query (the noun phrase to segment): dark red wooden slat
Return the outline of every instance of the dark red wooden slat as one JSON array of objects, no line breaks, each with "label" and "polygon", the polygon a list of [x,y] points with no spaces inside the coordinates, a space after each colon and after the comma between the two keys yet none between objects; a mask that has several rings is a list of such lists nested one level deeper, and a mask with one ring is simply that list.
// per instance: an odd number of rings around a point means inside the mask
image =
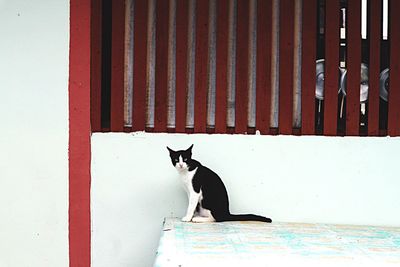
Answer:
[{"label": "dark red wooden slat", "polygon": [[215,129],[216,133],[226,133],[227,99],[227,74],[228,52],[228,11],[229,5],[228,0],[221,0],[217,2],[217,37],[216,74],[216,108]]},{"label": "dark red wooden slat", "polygon": [[360,112],[360,88],[361,50],[361,0],[352,0],[348,1],[347,32],[347,75],[346,98],[347,102],[346,109],[346,135],[354,136],[359,135],[359,130],[360,124],[359,120]]},{"label": "dark red wooden slat", "polygon": [[249,10],[249,1],[245,0],[237,0],[237,26],[236,59],[236,84],[235,107],[235,133],[245,133],[247,130],[247,119],[248,93],[248,52],[249,48],[248,44],[248,40]]},{"label": "dark red wooden slat", "polygon": [[112,3],[112,47],[111,56],[112,60],[111,75],[111,131],[118,132],[123,132],[124,120],[123,116],[124,114],[124,33],[125,21],[124,16],[125,12],[124,9],[125,7],[124,0],[114,0]]},{"label": "dark red wooden slat", "polygon": [[369,11],[369,24],[370,28],[369,35],[370,48],[369,55],[369,68],[368,111],[368,136],[375,136],[379,135],[379,85],[380,63],[380,53],[381,31],[381,24],[382,0],[370,0],[368,9]]},{"label": "dark red wooden slat", "polygon": [[282,134],[292,134],[293,100],[293,73],[294,37],[294,1],[290,0],[282,0],[280,3],[280,30],[279,53],[280,57],[279,72],[279,82],[280,86],[279,91],[279,132]]},{"label": "dark red wooden slat", "polygon": [[102,36],[102,1],[98,0],[92,0],[91,3],[92,7],[91,16],[91,86],[90,90],[91,94],[91,98],[90,102],[91,108],[91,127],[93,132],[101,131],[101,78],[102,70],[101,66]]},{"label": "dark red wooden slat", "polygon": [[339,0],[326,0],[325,37],[325,60],[324,103],[324,135],[328,135],[332,136],[337,134],[337,108],[338,86],[339,49]]},{"label": "dark red wooden slat", "polygon": [[168,111],[167,107],[168,101],[168,70],[168,31],[169,9],[169,1],[157,1],[156,8],[156,53],[155,76],[155,120],[154,131],[159,132],[163,132],[167,130],[167,117]]},{"label": "dark red wooden slat", "polygon": [[315,132],[315,97],[316,75],[315,67],[316,65],[316,34],[317,24],[316,26],[317,18],[317,0],[309,0],[303,2],[303,13],[302,36],[302,59],[301,86],[302,90],[301,92],[302,114],[301,133],[304,135],[313,135]]},{"label": "dark red wooden slat", "polygon": [[175,127],[176,132],[182,133],[185,132],[186,122],[186,112],[187,80],[187,59],[188,25],[188,0],[177,0],[176,21],[176,107],[175,111],[176,115],[176,129]]},{"label": "dark red wooden slat", "polygon": [[194,129],[196,133],[205,133],[207,124],[207,73],[208,55],[208,20],[209,0],[196,1],[196,47],[195,72],[195,86],[194,121]]},{"label": "dark red wooden slat", "polygon": [[267,134],[269,130],[270,120],[271,98],[271,37],[272,27],[271,29],[272,21],[272,0],[266,0],[264,1],[259,1],[257,8],[257,58],[256,91],[257,96],[256,99],[256,128],[263,134]]},{"label": "dark red wooden slat", "polygon": [[134,54],[133,85],[133,89],[132,126],[132,131],[141,131],[145,130],[146,116],[146,75],[147,53],[147,29],[148,7],[148,0],[136,0],[134,4]]},{"label": "dark red wooden slat", "polygon": [[400,136],[400,52],[399,48],[400,40],[400,17],[399,13],[400,7],[400,1],[396,0],[391,0],[389,8],[390,16],[390,32],[389,36],[390,40],[390,73],[389,71],[390,79],[389,97],[388,118],[388,134],[391,136]]}]

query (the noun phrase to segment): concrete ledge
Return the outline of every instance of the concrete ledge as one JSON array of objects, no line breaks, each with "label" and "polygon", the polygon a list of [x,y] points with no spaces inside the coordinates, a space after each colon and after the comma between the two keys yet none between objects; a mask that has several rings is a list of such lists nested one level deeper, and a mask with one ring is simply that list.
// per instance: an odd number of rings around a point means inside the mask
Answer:
[{"label": "concrete ledge", "polygon": [[154,266],[158,267],[175,266],[266,266],[354,266],[400,266],[400,228],[369,226],[287,223],[276,222],[269,224],[254,222],[233,222],[198,224],[194,223],[185,223],[176,218],[167,218],[164,223],[163,231],[160,241]]}]

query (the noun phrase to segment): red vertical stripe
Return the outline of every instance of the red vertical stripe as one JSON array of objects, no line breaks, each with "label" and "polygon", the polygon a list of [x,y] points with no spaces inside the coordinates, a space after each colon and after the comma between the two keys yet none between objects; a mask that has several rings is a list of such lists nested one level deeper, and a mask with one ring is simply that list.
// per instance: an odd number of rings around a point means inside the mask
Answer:
[{"label": "red vertical stripe", "polygon": [[292,134],[293,100],[293,73],[294,37],[294,1],[290,0],[282,0],[280,3],[280,30],[279,53],[280,56],[279,61],[279,82],[280,86],[279,91],[279,132],[283,134]]},{"label": "red vertical stripe", "polygon": [[187,65],[188,31],[188,0],[177,0],[176,21],[176,107],[175,111],[176,115],[176,132],[184,133],[186,124],[186,107],[187,85]]},{"label": "red vertical stripe", "polygon": [[90,27],[91,5],[91,0],[70,0],[70,44],[69,67],[69,266],[73,267],[84,266],[90,266],[91,254],[91,244],[90,203],[90,126],[90,58],[91,38]]},{"label": "red vertical stripe", "polygon": [[338,78],[339,56],[339,5],[339,0],[326,0],[325,37],[325,79],[324,86],[325,84],[324,93],[324,135],[337,135],[337,109],[338,87]]},{"label": "red vertical stripe", "polygon": [[207,124],[207,83],[208,77],[207,73],[208,53],[208,18],[209,0],[196,1],[197,8],[196,9],[196,48],[195,71],[195,82],[194,125],[194,131],[198,133],[205,133]]},{"label": "red vertical stripe", "polygon": [[369,57],[369,69],[368,110],[368,136],[377,136],[379,133],[379,85],[380,63],[380,53],[381,31],[381,24],[382,0],[370,0],[368,9],[369,9],[370,26],[369,37],[370,46]]},{"label": "red vertical stripe", "polygon": [[361,0],[352,0],[348,1],[347,26],[348,30],[347,35],[347,78],[346,97],[347,101],[346,112],[346,134],[354,136],[359,134],[359,124],[360,102],[360,84],[361,54]]},{"label": "red vertical stripe", "polygon": [[236,58],[236,84],[235,107],[235,133],[245,133],[247,130],[248,96],[248,49],[249,51],[248,41],[249,31],[248,33],[249,17],[249,1],[245,0],[237,0],[237,35]]},{"label": "red vertical stripe", "polygon": [[271,29],[272,21],[272,0],[265,0],[257,3],[257,54],[256,95],[256,128],[263,134],[267,134],[269,129],[270,121],[271,97],[271,37],[272,27]]},{"label": "red vertical stripe", "polygon": [[102,39],[102,1],[98,0],[92,0],[91,31],[91,98],[90,102],[91,110],[91,125],[92,131],[96,132],[101,131],[101,72],[101,61]]},{"label": "red vertical stripe", "polygon": [[162,132],[167,130],[167,117],[168,111],[167,107],[168,101],[168,54],[168,30],[169,12],[169,8],[168,1],[157,1],[156,8],[156,53],[155,76],[155,126],[154,130],[157,132]]},{"label": "red vertical stripe", "polygon": [[228,53],[228,13],[229,5],[228,0],[218,0],[217,3],[217,41],[216,48],[217,46],[216,59],[216,112],[215,125],[216,133],[226,133],[227,103],[227,75]]},{"label": "red vertical stripe", "polygon": [[317,24],[316,26],[317,18],[317,1],[315,0],[303,1],[303,13],[302,36],[302,60],[301,87],[302,119],[301,130],[303,135],[313,135],[315,132],[315,104],[316,68],[316,34]]},{"label": "red vertical stripe", "polygon": [[124,32],[125,24],[124,9],[125,7],[124,0],[112,0],[112,38],[111,65],[112,63],[111,70],[111,131],[116,132],[123,131],[124,121],[124,48]]},{"label": "red vertical stripe", "polygon": [[133,107],[132,122],[133,126],[132,130],[137,131],[141,131],[145,130],[146,114],[146,75],[147,53],[147,28],[148,6],[148,0],[136,0],[134,3],[134,53],[133,86]]},{"label": "red vertical stripe", "polygon": [[400,53],[399,49],[400,39],[400,17],[399,13],[400,7],[400,1],[396,0],[391,0],[389,8],[390,16],[390,32],[389,36],[390,40],[390,73],[389,71],[390,79],[388,116],[388,134],[391,136],[400,136]]}]

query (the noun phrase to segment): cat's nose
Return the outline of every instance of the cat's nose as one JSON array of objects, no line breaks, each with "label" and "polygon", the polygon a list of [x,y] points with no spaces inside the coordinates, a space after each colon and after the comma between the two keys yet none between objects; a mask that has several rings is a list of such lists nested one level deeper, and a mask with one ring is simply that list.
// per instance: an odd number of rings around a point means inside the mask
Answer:
[{"label": "cat's nose", "polygon": [[183,166],[183,164],[181,163],[179,163],[179,167],[182,168]]}]

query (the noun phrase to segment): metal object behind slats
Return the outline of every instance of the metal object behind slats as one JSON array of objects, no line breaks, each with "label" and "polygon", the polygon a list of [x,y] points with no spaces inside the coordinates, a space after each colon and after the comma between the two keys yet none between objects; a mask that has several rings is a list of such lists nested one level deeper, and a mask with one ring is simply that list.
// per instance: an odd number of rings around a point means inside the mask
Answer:
[{"label": "metal object behind slats", "polygon": [[148,5],[149,3],[148,12],[148,21],[147,42],[148,46],[147,47],[147,67],[146,65],[147,75],[146,85],[147,93],[147,106],[146,123],[146,127],[153,128],[154,126],[154,118],[155,96],[155,65],[156,55],[155,51],[156,47],[156,39],[155,41],[156,33],[156,20],[155,10],[156,6],[156,0],[149,0]]},{"label": "metal object behind slats", "polygon": [[134,49],[134,0],[126,0],[125,5],[125,46],[124,53],[125,51],[124,60],[124,127],[132,127],[132,113],[133,91],[133,71]]},{"label": "metal object behind slats", "polygon": [[249,48],[248,57],[248,110],[247,115],[248,127],[252,128],[256,127],[256,73],[257,73],[256,69],[257,57],[256,59],[257,53],[257,0],[250,0],[249,5],[249,38],[248,43],[249,41],[248,50]]},{"label": "metal object behind slats", "polygon": [[301,128],[301,69],[302,47],[301,37],[302,35],[302,4],[303,0],[295,0],[295,15],[294,22],[295,20],[294,31],[294,54],[293,77],[293,128]]},{"label": "metal object behind slats", "polygon": [[209,26],[208,43],[209,41],[208,50],[208,66],[207,70],[208,74],[208,80],[207,109],[207,127],[211,128],[215,128],[215,114],[216,92],[216,33],[216,20],[217,22],[216,14],[217,0],[209,0]]},{"label": "metal object behind slats", "polygon": [[169,44],[168,49],[168,107],[167,128],[174,128],[176,124],[175,122],[176,112],[176,0],[169,0],[169,31],[168,40]]},{"label": "metal object behind slats", "polygon": [[272,15],[272,47],[271,70],[271,109],[270,128],[277,128],[278,126],[279,97],[279,31],[279,0],[273,0]]},{"label": "metal object behind slats", "polygon": [[195,55],[196,48],[195,50],[196,38],[196,0],[189,0],[189,9],[188,32],[188,51],[187,74],[188,79],[187,84],[187,102],[186,125],[187,128],[194,128],[194,97],[195,91],[194,93],[195,83],[195,59],[196,53]]},{"label": "metal object behind slats", "polygon": [[230,0],[229,5],[229,15],[228,50],[228,68],[227,73],[228,73],[227,77],[228,81],[227,80],[228,85],[227,98],[227,127],[235,127],[235,99],[236,83],[235,81],[236,75],[235,71],[236,67],[236,30],[237,16],[236,18],[237,10],[237,0]]}]

